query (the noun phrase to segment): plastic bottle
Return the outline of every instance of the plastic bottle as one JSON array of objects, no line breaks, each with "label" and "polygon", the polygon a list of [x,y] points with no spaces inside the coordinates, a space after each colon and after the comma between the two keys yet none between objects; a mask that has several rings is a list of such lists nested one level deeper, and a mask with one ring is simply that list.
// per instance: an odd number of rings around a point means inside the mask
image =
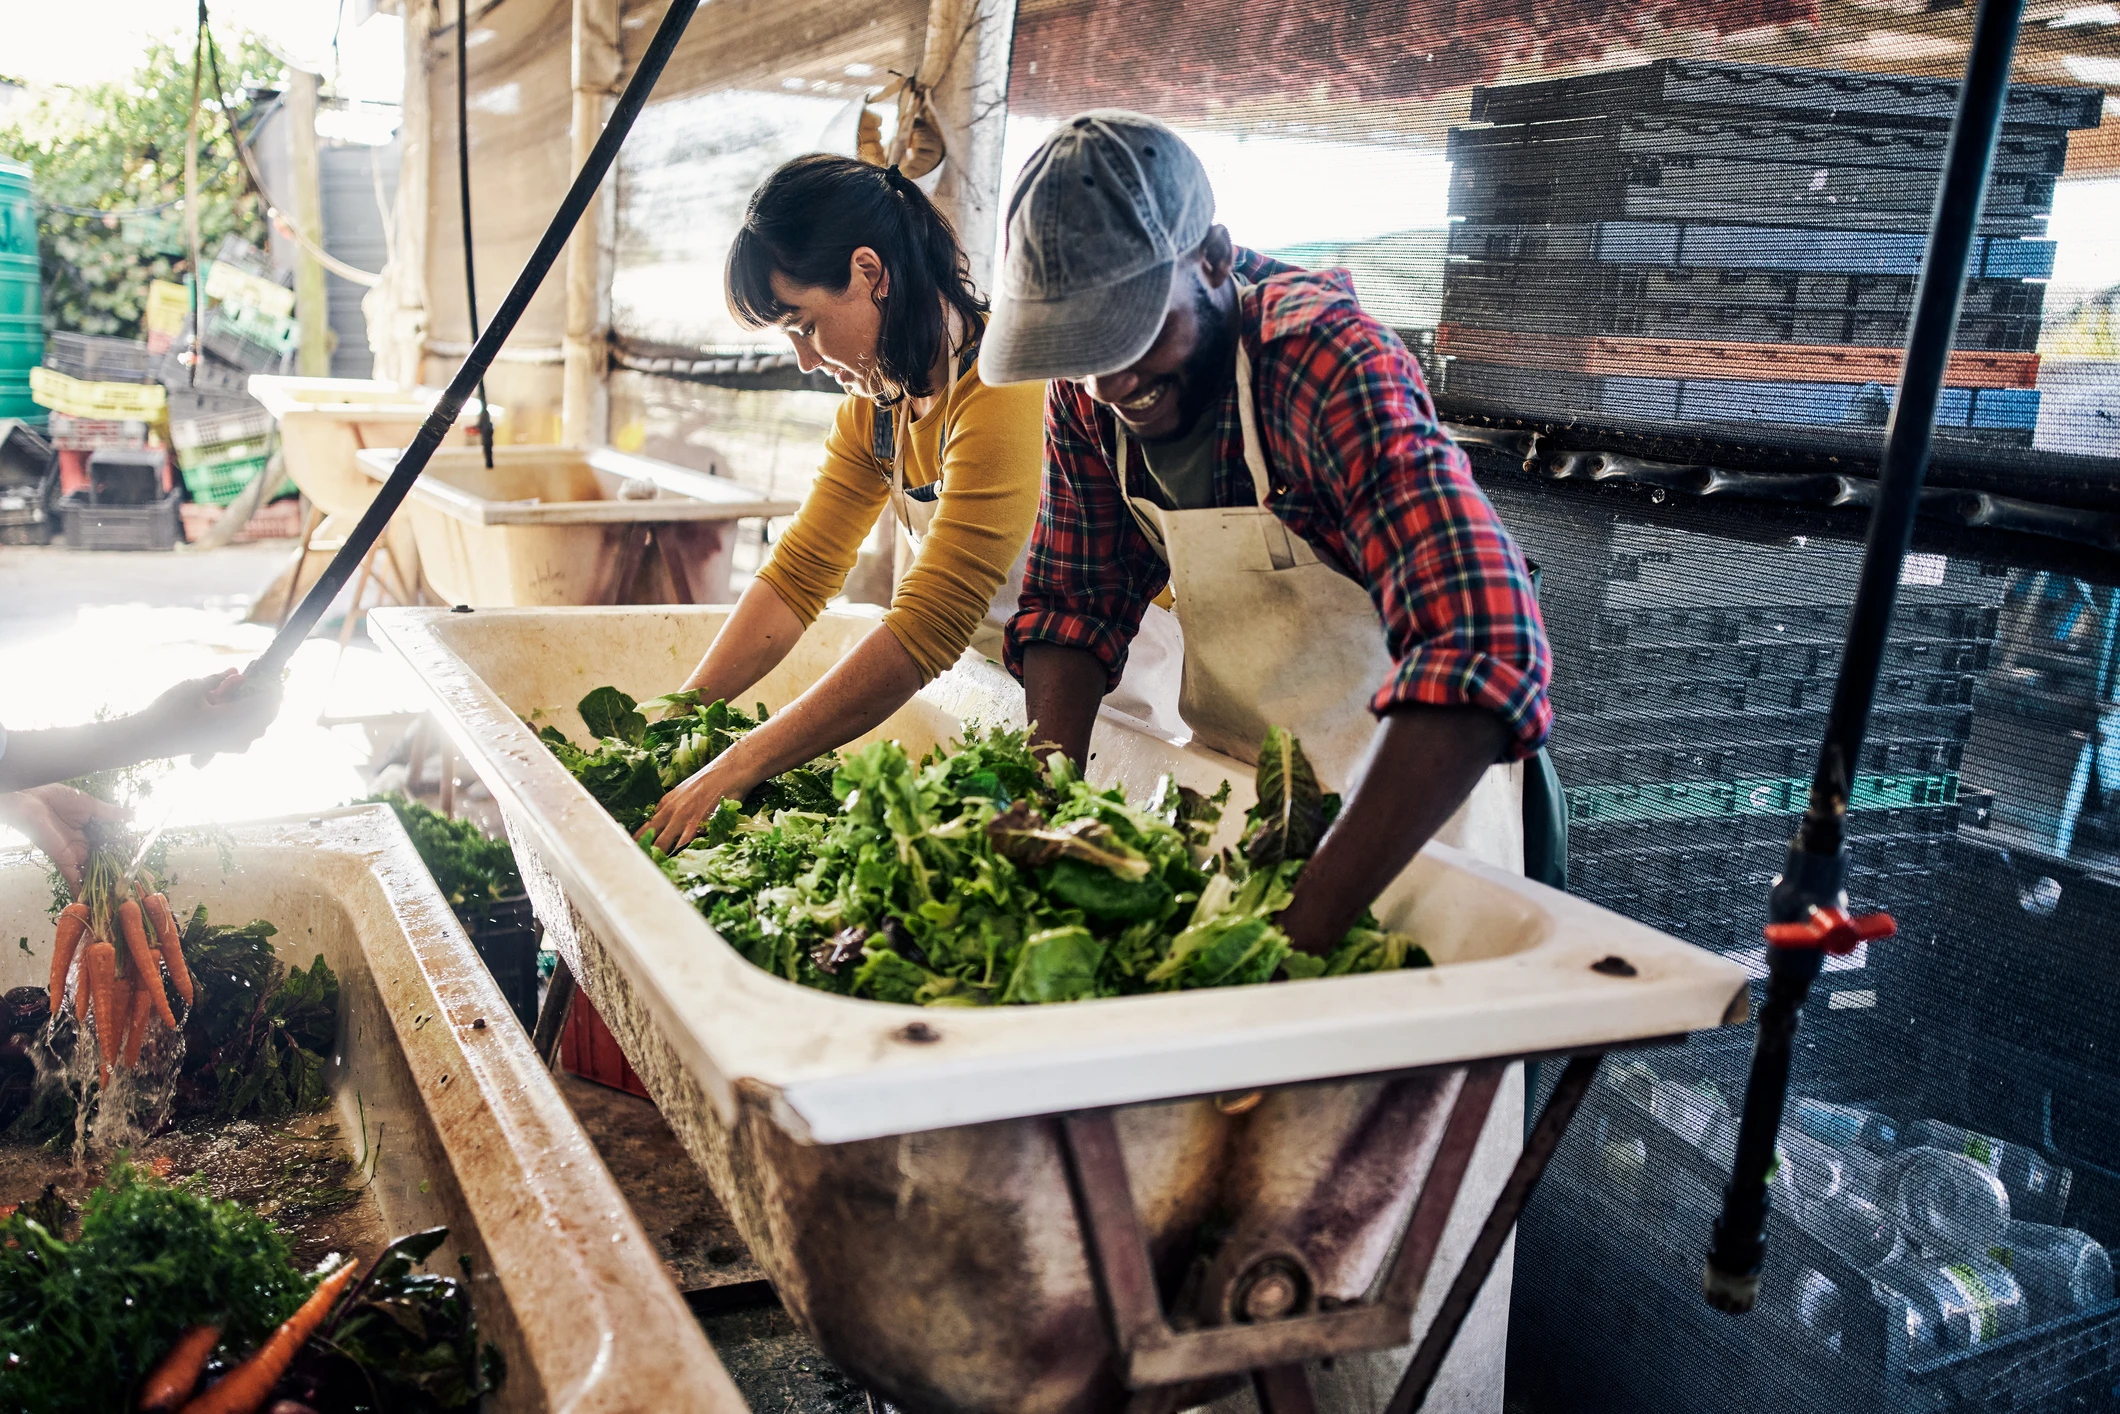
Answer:
[{"label": "plastic bottle", "polygon": [[1887,1163],[1877,1183],[1883,1207],[1919,1242],[1951,1254],[1983,1254],[2001,1243],[2003,1232],[2011,1217],[2009,1194],[1995,1173],[1966,1156],[1929,1146],[1902,1150]]},{"label": "plastic bottle", "polygon": [[2107,1250],[2088,1235],[2077,1230],[2015,1220],[2007,1225],[2000,1242],[1990,1254],[2014,1273],[2032,1306],[2032,1319],[2042,1321],[2110,1301],[2114,1295],[2114,1271]]},{"label": "plastic bottle", "polygon": [[1987,1344],[2025,1328],[2029,1319],[2024,1293],[2010,1269],[1989,1258],[1969,1256],[1943,1259],[1908,1256],[1877,1268],[1873,1280],[1904,1297],[1925,1326],[1935,1330],[1940,1345],[1949,1349],[1968,1349]]},{"label": "plastic bottle", "polygon": [[2015,1214],[2021,1219],[2057,1225],[2065,1214],[2073,1175],[2068,1168],[2053,1163],[2035,1149],[1926,1118],[1909,1127],[1908,1144],[1940,1148],[1964,1156],[1990,1170],[2002,1180],[2011,1197]]}]

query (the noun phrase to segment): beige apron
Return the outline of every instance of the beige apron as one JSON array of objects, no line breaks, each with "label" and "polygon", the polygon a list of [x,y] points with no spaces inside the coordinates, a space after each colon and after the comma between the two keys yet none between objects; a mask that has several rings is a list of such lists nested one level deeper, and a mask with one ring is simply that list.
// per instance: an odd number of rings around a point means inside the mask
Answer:
[{"label": "beige apron", "polygon": [[[1257,506],[1169,511],[1146,499],[1125,497],[1138,525],[1168,565],[1184,653],[1177,712],[1200,745],[1253,764],[1268,726],[1294,730],[1327,789],[1346,791],[1356,778],[1377,727],[1368,700],[1395,668],[1381,620],[1366,590],[1328,563],[1266,507],[1273,487],[1257,428],[1250,360],[1240,340],[1237,351],[1238,396],[1244,459],[1255,489]],[[1513,873],[1523,868],[1521,766],[1493,766],[1435,837]],[[1121,427],[1116,465],[1123,497],[1129,442]]]},{"label": "beige apron", "polygon": [[[890,504],[903,533],[898,542],[894,581],[902,580],[916,557],[939,509],[940,479],[931,484],[934,493],[925,497],[908,492],[903,477],[904,424],[912,421],[892,415],[898,410],[878,406],[878,451],[888,448],[890,468]],[[974,631],[969,645],[973,651],[998,660],[1002,653],[1002,632],[1018,606],[1029,550],[1028,538],[989,603],[986,614]],[[952,379],[936,414],[942,418],[937,448],[947,443],[950,411],[963,368],[957,379]],[[976,357],[976,344],[966,358]]]},{"label": "beige apron", "polygon": [[[1177,682],[1182,640],[1172,613],[1151,604],[1146,611],[1119,683],[1106,698],[1105,705],[1135,717],[1151,730],[1174,740],[1183,740],[1185,729],[1176,712],[1175,693],[1163,690],[1160,684]],[[939,480],[933,497],[923,497],[905,488],[903,477],[903,422],[892,409],[879,406],[873,451],[890,464],[890,505],[903,533],[895,537],[894,583],[904,578],[918,554],[939,507]],[[998,662],[1002,660],[1005,627],[1018,608],[1030,548],[1028,537],[990,602],[985,618],[975,629],[968,646],[972,651]],[[943,419],[938,446],[946,444],[957,381],[953,380],[938,412]],[[960,365],[959,380],[976,352],[976,344]]]}]

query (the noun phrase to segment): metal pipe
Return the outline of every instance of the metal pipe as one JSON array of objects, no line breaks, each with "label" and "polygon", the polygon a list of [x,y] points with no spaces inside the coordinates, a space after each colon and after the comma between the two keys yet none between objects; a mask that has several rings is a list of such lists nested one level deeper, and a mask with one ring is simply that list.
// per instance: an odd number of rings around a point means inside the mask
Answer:
[{"label": "metal pipe", "polygon": [[1494,1205],[1429,1326],[1385,1410],[1385,1414],[1412,1414],[1421,1408],[1455,1340],[1474,1305],[1517,1220],[1559,1144],[1598,1071],[1603,1055],[1602,1051],[1571,1057],[1522,1149]]},{"label": "metal pipe", "polygon": [[246,670],[245,677],[275,678],[365,556],[451,428],[567,243],[570,234],[591,201],[700,1],[673,0],[589,156],[495,315],[374,498],[319,579],[261,657]]},{"label": "metal pipe", "polygon": [[[464,255],[467,305],[470,333],[475,349],[479,336],[479,324],[477,308],[468,141],[468,25],[466,17],[466,0],[458,0],[457,46],[457,142],[460,188],[462,240]],[[485,384],[482,377],[476,387],[480,405],[478,427],[485,468],[493,468],[493,429]]]},{"label": "metal pipe", "polygon": [[[1880,463],[1876,501],[1839,674],[1805,814],[1769,898],[1770,926],[1823,921],[1823,910],[1845,910],[1845,819],[1904,561],[1912,536],[1964,283],[2004,108],[2022,0],[1981,0],[1976,10],[1966,69],[1917,290],[1905,356]],[[1767,994],[1761,1011],[1732,1174],[1703,1271],[1703,1294],[1710,1304],[1735,1315],[1749,1311],[1757,1299],[1768,1204],[1767,1183],[1786,1100],[1791,1050],[1802,1007],[1822,964],[1822,939],[1806,945],[1774,942],[1770,933]]]}]

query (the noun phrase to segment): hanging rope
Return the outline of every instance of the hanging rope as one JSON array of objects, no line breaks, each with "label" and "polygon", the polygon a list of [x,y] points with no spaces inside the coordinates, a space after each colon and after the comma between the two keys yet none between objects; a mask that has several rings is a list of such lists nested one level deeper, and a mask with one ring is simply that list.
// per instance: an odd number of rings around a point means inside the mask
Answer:
[{"label": "hanging rope", "polygon": [[[476,346],[480,333],[476,294],[468,138],[468,27],[465,0],[458,0],[457,89],[457,140],[467,304],[472,342]],[[493,468],[493,429],[484,380],[481,376],[477,389],[479,404],[478,429],[485,467]]]}]

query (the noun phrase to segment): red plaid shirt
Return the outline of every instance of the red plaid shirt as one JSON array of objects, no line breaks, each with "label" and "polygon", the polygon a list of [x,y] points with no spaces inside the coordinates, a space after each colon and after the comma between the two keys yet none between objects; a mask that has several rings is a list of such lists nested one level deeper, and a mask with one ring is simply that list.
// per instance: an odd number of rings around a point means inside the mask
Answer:
[{"label": "red plaid shirt", "polygon": [[[1269,506],[1278,519],[1365,586],[1381,618],[1396,668],[1370,700],[1376,714],[1407,704],[1480,706],[1496,714],[1512,733],[1514,759],[1535,753],[1550,729],[1548,646],[1524,559],[1471,476],[1466,458],[1439,426],[1418,365],[1395,335],[1361,310],[1345,271],[1304,272],[1240,248],[1236,272],[1252,286],[1242,295],[1242,337],[1253,365],[1260,437],[1276,487]],[[1044,488],[1019,607],[1006,632],[1006,666],[1020,678],[1024,644],[1047,642],[1091,651],[1116,686],[1145,608],[1167,584],[1168,570],[1121,500],[1115,478],[1113,417],[1072,380],[1049,384]],[[1220,403],[1216,506],[1257,504],[1244,462],[1235,382]],[[1151,494],[1139,453],[1129,459],[1129,495]]]}]

